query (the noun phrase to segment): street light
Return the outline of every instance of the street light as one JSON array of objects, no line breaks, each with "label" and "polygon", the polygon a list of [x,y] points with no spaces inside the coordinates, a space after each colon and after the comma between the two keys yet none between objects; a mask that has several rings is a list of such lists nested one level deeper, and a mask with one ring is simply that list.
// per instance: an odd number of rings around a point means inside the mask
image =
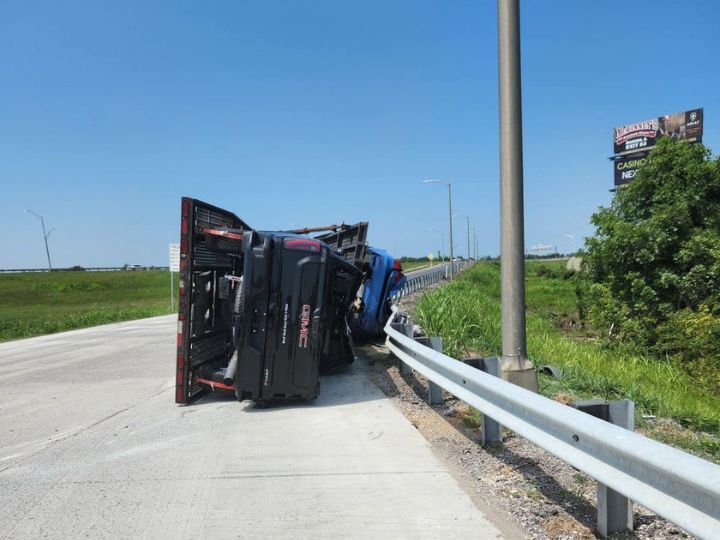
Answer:
[{"label": "street light", "polygon": [[34,216],[39,219],[40,219],[42,227],[45,245],[49,267],[49,271],[52,272],[52,268],[50,255],[47,240],[51,233],[53,232],[54,228],[47,232],[46,231],[44,221],[44,217],[30,210],[25,210],[25,212],[30,214]]},{"label": "street light", "polygon": [[470,240],[470,223],[469,216],[466,216],[467,224],[467,250],[468,255],[467,257],[469,261],[472,257],[471,255]]},{"label": "street light", "polygon": [[477,260],[477,248],[478,242],[477,238],[476,229],[474,225],[473,227],[473,243],[474,255],[473,260]]},{"label": "street light", "polygon": [[450,280],[452,281],[454,277],[453,235],[452,218],[452,206],[451,185],[448,181],[433,179],[427,179],[422,182],[425,183],[437,183],[445,185],[448,189],[449,220],[449,233],[450,255]]}]

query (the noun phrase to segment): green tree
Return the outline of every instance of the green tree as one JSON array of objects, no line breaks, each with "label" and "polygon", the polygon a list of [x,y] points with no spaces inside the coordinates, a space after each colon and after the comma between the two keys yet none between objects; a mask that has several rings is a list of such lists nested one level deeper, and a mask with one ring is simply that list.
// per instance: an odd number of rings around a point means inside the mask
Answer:
[{"label": "green tree", "polygon": [[718,316],[720,312],[720,160],[712,158],[709,149],[700,144],[688,144],[665,138],[659,141],[648,161],[638,172],[632,183],[618,190],[608,208],[601,207],[591,220],[596,229],[595,235],[586,240],[584,259],[588,280],[580,286],[581,311],[592,326],[611,338],[631,341],[646,346],[659,355],[680,357],[688,361],[690,353],[720,357]]}]

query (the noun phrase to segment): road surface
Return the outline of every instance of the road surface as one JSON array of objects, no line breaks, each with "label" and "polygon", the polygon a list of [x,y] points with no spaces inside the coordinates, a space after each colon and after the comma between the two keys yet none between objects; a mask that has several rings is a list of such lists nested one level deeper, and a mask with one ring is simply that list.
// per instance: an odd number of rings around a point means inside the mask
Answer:
[{"label": "road surface", "polygon": [[322,394],[315,403],[258,409],[215,393],[195,405],[183,407],[174,404],[175,316],[167,316],[98,327],[0,344],[0,537],[14,538],[350,538],[500,538],[502,532],[476,507],[422,437],[370,381],[360,360],[344,373],[322,379]]}]

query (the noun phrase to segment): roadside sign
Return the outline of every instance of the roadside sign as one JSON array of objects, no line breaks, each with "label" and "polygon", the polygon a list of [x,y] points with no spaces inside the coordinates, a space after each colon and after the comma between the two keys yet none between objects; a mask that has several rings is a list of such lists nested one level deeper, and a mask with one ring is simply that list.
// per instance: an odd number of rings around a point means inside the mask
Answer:
[{"label": "roadside sign", "polygon": [[433,253],[429,253],[428,256],[428,257],[431,262],[434,258],[434,257]]},{"label": "roadside sign", "polygon": [[179,272],[180,250],[180,244],[174,243],[169,243],[169,268],[170,272]]},{"label": "roadside sign", "polygon": [[174,243],[169,243],[169,263],[170,285],[170,308],[172,312],[174,309],[174,293],[173,272],[179,272],[180,268],[179,261],[180,263],[180,244]]}]

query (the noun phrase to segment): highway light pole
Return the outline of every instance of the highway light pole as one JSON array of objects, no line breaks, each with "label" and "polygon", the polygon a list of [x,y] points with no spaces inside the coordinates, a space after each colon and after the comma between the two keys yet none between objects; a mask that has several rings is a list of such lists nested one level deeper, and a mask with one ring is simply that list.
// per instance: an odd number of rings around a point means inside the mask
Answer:
[{"label": "highway light pole", "polygon": [[471,258],[471,251],[470,244],[471,246],[470,239],[470,225],[469,216],[466,216],[467,226],[467,257],[469,261]]},{"label": "highway light pole", "polygon": [[454,278],[454,267],[453,238],[452,209],[451,185],[448,181],[433,179],[428,179],[423,181],[423,183],[438,183],[442,184],[446,186],[448,190],[449,221],[449,233],[450,255],[450,280],[452,281]]},{"label": "highway light pole", "polygon": [[519,6],[519,0],[498,0],[499,106],[500,170],[501,198],[501,288],[502,310],[502,349],[501,368],[502,376],[509,381],[532,390],[538,391],[537,374],[527,356],[526,337],[524,262],[523,162]]},{"label": "highway light pole", "polygon": [[30,210],[25,210],[25,212],[30,214],[34,216],[39,219],[40,219],[42,227],[43,233],[46,252],[48,261],[49,271],[52,272],[52,268],[51,261],[48,244],[48,238],[54,229],[49,230],[51,231],[46,232],[44,221],[44,217]]},{"label": "highway light pole", "polygon": [[473,226],[473,231],[474,251],[474,255],[473,259],[476,260],[477,260],[477,243],[478,245],[476,230],[475,226]]}]

